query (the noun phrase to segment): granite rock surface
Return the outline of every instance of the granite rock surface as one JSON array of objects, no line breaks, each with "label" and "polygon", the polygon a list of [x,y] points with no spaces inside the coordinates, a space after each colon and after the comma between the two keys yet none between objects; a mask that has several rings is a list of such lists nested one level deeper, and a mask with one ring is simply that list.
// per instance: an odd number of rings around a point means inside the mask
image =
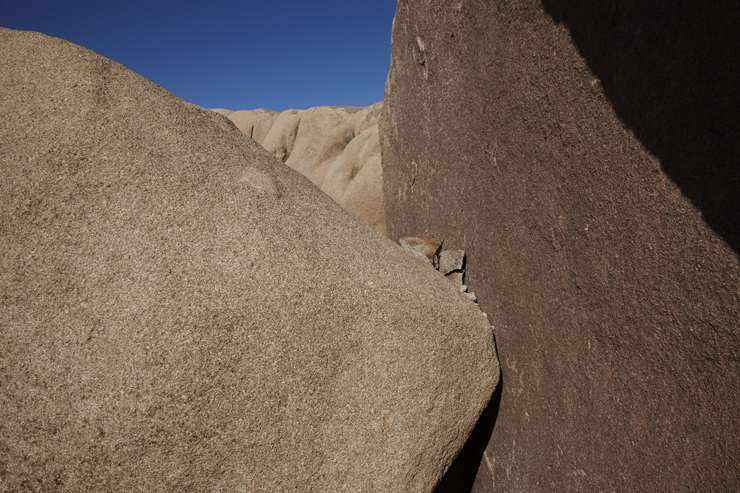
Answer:
[{"label": "granite rock surface", "polygon": [[740,489],[740,187],[740,39],[738,2],[654,2],[555,0],[440,2],[399,0],[392,37],[391,65],[385,93],[381,137],[388,235],[393,240],[406,235],[445,238],[445,248],[466,251],[465,281],[495,326],[504,385],[480,452],[472,469],[475,491],[736,491]]},{"label": "granite rock surface", "polygon": [[385,235],[385,218],[380,147],[378,125],[383,104],[382,100],[369,108],[324,106],[311,108],[307,110],[288,110],[278,113],[263,109],[233,111],[222,109],[213,110],[231,119],[240,130],[251,137],[282,161],[301,173],[344,208],[381,233]]},{"label": "granite rock surface", "polygon": [[483,315],[449,282],[345,211],[301,175],[279,161],[223,117],[183,101],[118,64],[68,42],[39,34],[0,29],[0,284],[0,490],[5,491],[398,491],[431,491],[463,445],[498,383],[492,328]]}]

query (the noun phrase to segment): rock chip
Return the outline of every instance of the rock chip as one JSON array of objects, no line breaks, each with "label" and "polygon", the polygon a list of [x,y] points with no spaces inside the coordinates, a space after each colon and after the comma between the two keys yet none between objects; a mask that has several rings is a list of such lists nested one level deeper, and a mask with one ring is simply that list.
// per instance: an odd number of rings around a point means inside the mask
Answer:
[{"label": "rock chip", "polygon": [[465,250],[445,250],[440,253],[439,271],[446,276],[456,271],[462,271],[464,268],[465,254]]},{"label": "rock chip", "polygon": [[68,42],[39,34],[0,29],[0,324],[0,486],[1,490],[118,491],[432,491],[466,440],[499,380],[493,337],[488,321],[449,283],[339,207],[323,193],[216,113],[190,105],[118,64]]}]

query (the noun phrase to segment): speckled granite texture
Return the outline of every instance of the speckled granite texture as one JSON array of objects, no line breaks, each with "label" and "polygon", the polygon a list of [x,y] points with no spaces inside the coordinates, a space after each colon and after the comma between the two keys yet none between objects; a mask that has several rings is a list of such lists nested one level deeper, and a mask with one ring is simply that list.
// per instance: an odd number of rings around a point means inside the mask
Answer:
[{"label": "speckled granite texture", "polygon": [[430,491],[457,454],[492,394],[499,377],[492,330],[485,317],[451,283],[339,207],[303,177],[275,159],[221,115],[190,105],[123,67],[78,46],[38,34],[0,29],[0,390],[0,491],[199,491]]}]

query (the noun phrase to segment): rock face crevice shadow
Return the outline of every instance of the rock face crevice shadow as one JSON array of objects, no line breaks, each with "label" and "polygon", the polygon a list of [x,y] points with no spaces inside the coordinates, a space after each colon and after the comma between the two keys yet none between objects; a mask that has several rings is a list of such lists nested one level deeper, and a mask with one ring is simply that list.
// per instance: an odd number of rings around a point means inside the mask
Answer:
[{"label": "rock face crevice shadow", "polygon": [[468,493],[473,491],[473,487],[480,467],[486,467],[483,455],[489,443],[500,407],[503,380],[500,379],[497,387],[489,403],[481,415],[467,442],[436,488],[435,493]]},{"label": "rock face crevice shadow", "polygon": [[660,0],[652,2],[639,2],[632,0],[613,0],[598,2],[583,0],[541,0],[546,12],[557,22],[566,25],[574,42],[598,80],[616,112],[637,137],[660,161],[662,169],[701,212],[708,225],[731,245],[736,253],[740,253],[740,90],[740,31],[737,24],[740,17],[740,3],[729,0],[710,2],[682,0]]}]

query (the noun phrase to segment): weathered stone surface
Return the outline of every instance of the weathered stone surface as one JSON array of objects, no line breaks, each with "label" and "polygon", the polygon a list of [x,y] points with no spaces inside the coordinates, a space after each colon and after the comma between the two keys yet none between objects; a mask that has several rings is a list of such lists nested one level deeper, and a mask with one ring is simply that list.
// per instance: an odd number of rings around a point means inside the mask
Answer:
[{"label": "weathered stone surface", "polygon": [[376,124],[356,135],[346,146],[339,157],[330,164],[320,188],[345,209],[364,221],[371,227],[385,235],[385,216],[384,201],[382,193],[382,171],[378,129]]},{"label": "weathered stone surface", "polygon": [[445,250],[440,253],[439,271],[446,276],[454,271],[462,271],[464,267],[465,255],[465,250]]},{"label": "weathered stone surface", "polygon": [[464,283],[464,273],[459,271],[454,271],[447,274],[446,277],[448,279],[456,285],[461,287]]},{"label": "weathered stone surface", "polygon": [[740,266],[740,179],[740,39],[738,2],[605,2],[542,0],[471,2],[434,2],[399,0],[393,32],[391,66],[385,96],[386,116],[381,128],[388,234],[391,240],[409,232],[444,239],[446,246],[467,251],[466,281],[495,325],[503,372],[500,408],[476,485],[478,491],[736,491],[740,489]]},{"label": "weathered stone surface", "polygon": [[230,118],[239,129],[251,137],[281,160],[304,175],[345,209],[353,214],[381,233],[385,234],[385,216],[379,136],[377,127],[383,104],[379,102],[367,108],[322,106],[303,110],[288,110],[279,114],[264,109],[232,111],[221,109],[212,110]]},{"label": "weathered stone surface", "polygon": [[428,258],[418,249],[411,247],[402,237],[399,241],[400,246],[406,251],[415,257],[424,262],[432,266],[432,260]]},{"label": "weathered stone surface", "polygon": [[247,110],[232,111],[224,109],[213,109],[217,112],[227,117],[244,133],[259,143],[264,142],[268,134],[279,114],[279,113],[265,109]]},{"label": "weathered stone surface", "polygon": [[4,491],[186,491],[430,491],[465,441],[496,384],[498,375],[490,324],[456,289],[394,244],[344,211],[302,176],[280,162],[222,117],[184,102],[119,65],[72,44],[38,34],[0,29],[0,394],[0,488]]},{"label": "weathered stone surface", "polygon": [[259,142],[262,146],[282,162],[286,162],[290,157],[294,149],[301,117],[299,110],[286,110],[278,115],[271,126],[263,141]]}]

